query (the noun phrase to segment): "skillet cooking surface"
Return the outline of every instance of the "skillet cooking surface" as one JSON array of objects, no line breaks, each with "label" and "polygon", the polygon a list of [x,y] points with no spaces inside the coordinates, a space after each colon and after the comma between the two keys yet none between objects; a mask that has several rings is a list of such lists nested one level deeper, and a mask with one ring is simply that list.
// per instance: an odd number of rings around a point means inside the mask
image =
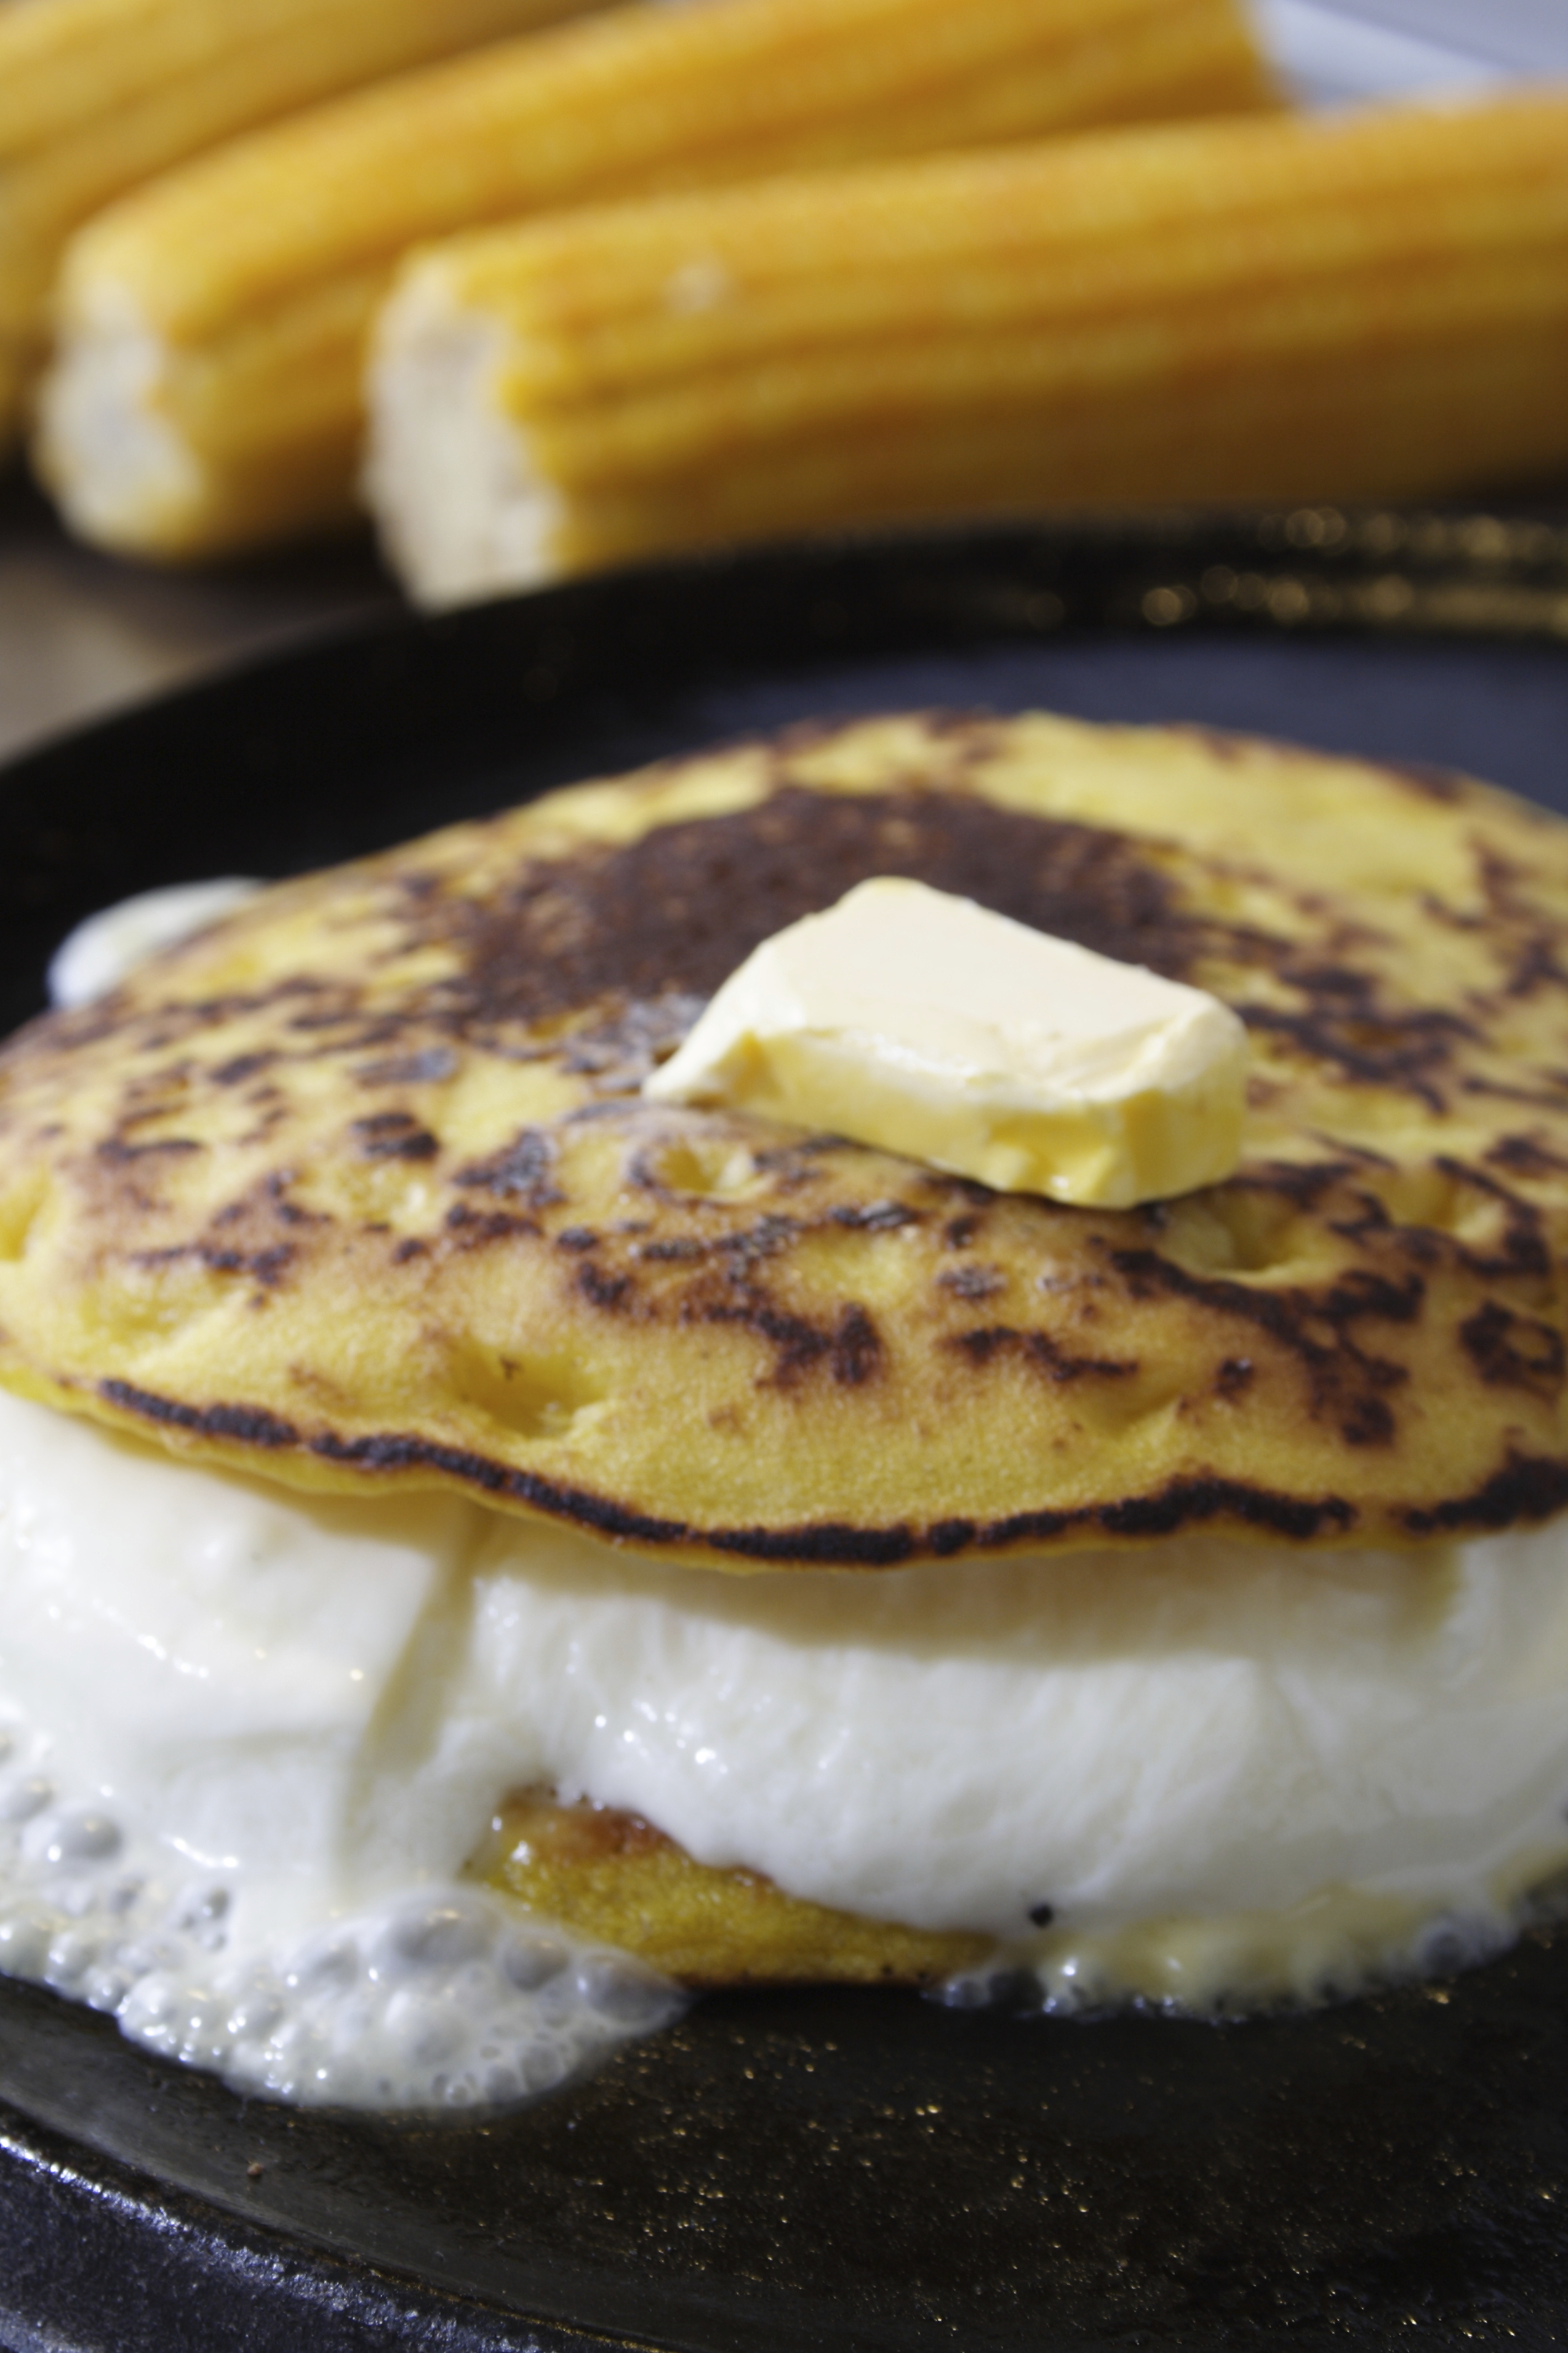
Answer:
[{"label": "skillet cooking surface", "polygon": [[[1221,2028],[1133,2016],[1091,2024],[948,2012],[912,1997],[843,1991],[715,1998],[576,2090],[493,2126],[407,2128],[247,2105],[122,2042],[110,2023],[35,1989],[0,1981],[0,2344],[155,2353],[393,2348],[564,2349],[645,2342],[688,2353],[922,2353],[933,2349],[1560,2345],[1568,2330],[1568,1944],[1536,1939],[1471,1976],[1313,2014]],[[564,781],[807,715],[911,705],[1055,708],[1097,719],[1183,720],[1292,737],[1325,748],[1466,767],[1568,811],[1567,534],[1542,524],[1300,514],[1256,521],[920,535],[630,574],[444,618],[355,630],[49,746],[0,775],[0,1020],[36,1009],[47,952],[83,913],[153,884],[231,871],[279,874],[345,856]]]}]

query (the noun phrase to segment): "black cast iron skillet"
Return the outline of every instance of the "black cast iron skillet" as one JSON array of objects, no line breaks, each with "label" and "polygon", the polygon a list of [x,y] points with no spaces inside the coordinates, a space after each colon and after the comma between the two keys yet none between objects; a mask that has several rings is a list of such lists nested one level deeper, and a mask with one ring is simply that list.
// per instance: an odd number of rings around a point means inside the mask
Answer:
[{"label": "black cast iron skillet", "polygon": [[[295,2113],[238,2099],[123,2043],[110,2023],[34,1989],[0,1982],[0,2345],[132,2353],[659,2346],[677,2353],[1099,2353],[1100,2348],[1560,2346],[1568,2336],[1568,1942],[1534,1937],[1479,1972],[1319,2012],[1219,2027],[1136,2015],[1087,2024],[947,2011],[907,1995],[837,1992],[721,1997],[565,2095],[490,2126],[435,2128]],[[226,871],[278,874],[339,858],[565,781],[812,714],[933,704],[1199,723],[1483,774],[1568,812],[1568,531],[1543,517],[1343,515],[1320,509],[1259,518],[994,529],[776,551],[620,575],[431,621],[400,620],[345,633],[58,743],[0,772],[0,1022],[37,1009],[46,954],[82,913],[140,888]]]}]

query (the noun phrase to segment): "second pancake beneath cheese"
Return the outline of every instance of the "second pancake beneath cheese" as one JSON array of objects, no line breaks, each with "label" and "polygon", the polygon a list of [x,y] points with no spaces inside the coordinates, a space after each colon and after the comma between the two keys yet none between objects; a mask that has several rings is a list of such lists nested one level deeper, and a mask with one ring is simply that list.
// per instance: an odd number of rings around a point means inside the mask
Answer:
[{"label": "second pancake beneath cheese", "polygon": [[[292,1483],[360,1492],[442,1483],[696,1559],[876,1566],[970,1550],[1143,1538],[1195,1524],[1359,1544],[1508,1525],[1568,1504],[1560,1259],[1568,1219],[1568,827],[1486,787],[1195,733],[918,715],[804,730],[588,786],[270,892],[87,1010],[35,1023],[0,1058],[0,1380],[22,1392]],[[873,874],[904,874],[1225,998],[1247,1022],[1254,1071],[1243,1165],[1228,1184],[1133,1211],[1081,1210],[986,1189],[866,1148],[732,1114],[644,1103],[640,1081],[759,941]]]}]

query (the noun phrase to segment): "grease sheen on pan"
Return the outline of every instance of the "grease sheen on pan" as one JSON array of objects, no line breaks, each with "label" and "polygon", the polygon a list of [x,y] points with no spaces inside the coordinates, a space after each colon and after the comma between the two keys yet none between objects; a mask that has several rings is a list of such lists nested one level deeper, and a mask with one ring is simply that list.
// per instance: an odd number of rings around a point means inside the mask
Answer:
[{"label": "grease sheen on pan", "polygon": [[[1568,1214],[1568,826],[1480,785],[1194,733],[920,714],[804,729],[586,786],[271,891],[88,1009],[33,1024],[0,1057],[0,1379],[19,1391],[302,1486],[361,1491],[447,1484],[698,1559],[878,1565],[991,1547],[1142,1539],[1203,1524],[1331,1542],[1416,1538],[1535,1519],[1568,1503],[1560,1258]],[[994,1194],[874,1151],[733,1115],[644,1104],[639,1081],[757,941],[873,872],[912,874],[1089,946],[1215,990],[1247,1019],[1254,1060],[1245,1157],[1234,1180],[1180,1201],[1109,1213]]]}]

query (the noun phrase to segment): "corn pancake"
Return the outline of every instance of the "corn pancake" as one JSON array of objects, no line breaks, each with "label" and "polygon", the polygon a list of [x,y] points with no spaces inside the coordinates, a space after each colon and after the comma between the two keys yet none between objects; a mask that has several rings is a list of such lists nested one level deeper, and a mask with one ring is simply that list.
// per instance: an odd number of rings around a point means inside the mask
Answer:
[{"label": "corn pancake", "polygon": [[499,1817],[492,1851],[480,1860],[479,1874],[530,1910],[586,1936],[617,1947],[692,1989],[762,1984],[834,1982],[931,1984],[982,1961],[994,1946],[990,1936],[905,1928],[789,1896],[760,1873],[703,1865],[640,1817],[591,1803],[563,1804],[548,1791],[515,1795]]},{"label": "corn pancake", "polygon": [[[1510,1525],[1568,1503],[1560,1255],[1568,1205],[1568,827],[1481,785],[1195,733],[925,714],[809,727],[587,786],[272,891],[87,1008],[32,1024],[0,1056],[0,1382],[189,1453],[304,1486],[362,1492],[445,1484],[696,1560],[875,1566],[998,1548],[1140,1540],[1193,1525],[1358,1544]],[[876,872],[910,874],[1089,946],[1215,990],[1246,1018],[1255,1062],[1243,1166],[1231,1182],[1181,1200],[1118,1213],[998,1195],[876,1152],[747,1118],[643,1103],[635,1090],[725,976],[764,936]]]}]

